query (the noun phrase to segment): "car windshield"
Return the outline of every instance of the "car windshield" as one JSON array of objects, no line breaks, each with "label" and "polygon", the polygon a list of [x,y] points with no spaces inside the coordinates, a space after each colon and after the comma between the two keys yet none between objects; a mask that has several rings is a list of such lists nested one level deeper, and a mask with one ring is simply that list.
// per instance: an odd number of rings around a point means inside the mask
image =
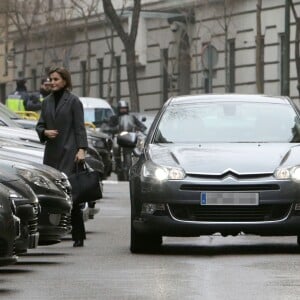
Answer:
[{"label": "car windshield", "polygon": [[175,105],[169,106],[162,116],[154,135],[154,143],[190,143],[213,142],[251,143],[252,142],[300,142],[300,125],[299,118],[291,105],[260,102],[241,102],[235,101],[227,102],[216,102],[196,104]]},{"label": "car windshield", "polygon": [[97,127],[97,125],[101,125],[104,121],[110,120],[109,119],[113,114],[112,110],[108,108],[85,108],[84,110],[84,114],[85,122],[89,122],[94,123]]}]

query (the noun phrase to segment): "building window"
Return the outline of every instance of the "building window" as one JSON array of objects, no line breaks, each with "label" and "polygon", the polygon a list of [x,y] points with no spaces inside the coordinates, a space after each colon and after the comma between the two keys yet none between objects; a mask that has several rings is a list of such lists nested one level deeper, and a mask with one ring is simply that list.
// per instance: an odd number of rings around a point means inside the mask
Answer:
[{"label": "building window", "polygon": [[80,62],[81,68],[81,80],[82,92],[82,96],[85,97],[86,95],[86,70],[87,72],[86,67],[86,61],[82,61]]},{"label": "building window", "polygon": [[121,60],[120,56],[116,56],[115,59],[115,79],[116,97],[116,101],[119,101],[121,97],[121,64]]},{"label": "building window", "polygon": [[103,98],[103,59],[101,58],[99,59],[97,59],[98,71],[98,94],[100,98]]},{"label": "building window", "polygon": [[161,49],[161,92],[162,90],[161,97],[161,102],[162,104],[167,101],[168,97],[169,80],[168,71],[168,62],[169,58],[168,53],[168,49]]},{"label": "building window", "polygon": [[229,59],[229,70],[228,77],[229,75],[228,82],[228,91],[232,93],[235,91],[235,41],[236,40],[232,39],[228,41]]}]

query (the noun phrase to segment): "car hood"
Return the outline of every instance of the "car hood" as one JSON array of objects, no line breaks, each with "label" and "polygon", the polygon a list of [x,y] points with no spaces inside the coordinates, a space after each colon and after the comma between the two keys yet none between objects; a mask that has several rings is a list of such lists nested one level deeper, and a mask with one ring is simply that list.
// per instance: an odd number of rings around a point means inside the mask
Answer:
[{"label": "car hood", "polygon": [[195,145],[187,144],[175,145],[167,144],[162,144],[150,145],[148,149],[149,158],[156,164],[168,166],[181,166],[187,174],[203,174],[220,175],[228,172],[232,172],[238,174],[249,174],[266,173],[271,174],[280,166],[292,166],[300,164],[300,144],[282,143],[235,143],[225,144],[221,143],[215,144],[199,144]]},{"label": "car hood", "polygon": [[32,170],[36,170],[40,173],[43,173],[46,177],[50,176],[54,179],[60,179],[65,178],[60,171],[47,165],[41,164],[43,163],[38,163],[33,161],[27,160],[29,158],[25,157],[23,160],[19,158],[14,158],[8,155],[2,154],[0,150],[0,163],[4,163],[4,162],[12,167],[21,167]]}]

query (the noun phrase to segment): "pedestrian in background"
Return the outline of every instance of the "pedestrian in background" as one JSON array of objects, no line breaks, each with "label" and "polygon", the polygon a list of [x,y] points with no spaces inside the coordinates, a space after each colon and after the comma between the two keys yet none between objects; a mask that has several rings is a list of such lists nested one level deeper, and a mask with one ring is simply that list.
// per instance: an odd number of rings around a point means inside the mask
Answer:
[{"label": "pedestrian in background", "polygon": [[26,110],[29,111],[33,111],[39,114],[40,114],[41,107],[41,103],[44,99],[46,97],[51,93],[51,83],[49,78],[43,78],[41,81],[40,89],[38,92],[34,92],[29,94],[29,97],[26,103]]},{"label": "pedestrian in background", "polygon": [[48,77],[46,78],[42,78],[41,81],[40,89],[41,101],[51,93],[51,83],[49,78]]},{"label": "pedestrian in background", "polygon": [[[68,176],[75,172],[77,167],[82,170],[85,157],[85,150],[88,145],[86,131],[84,123],[84,115],[82,103],[77,96],[71,93],[72,85],[70,73],[63,67],[54,68],[49,71],[49,76],[51,83],[51,94],[44,99],[42,106],[40,117],[36,126],[36,130],[42,143],[45,143],[44,164],[51,166],[63,172]],[[79,247],[84,245],[85,233],[84,223],[81,209],[79,205],[73,204],[71,215],[72,227],[72,238],[74,242],[73,247]]]},{"label": "pedestrian in background", "polygon": [[41,105],[40,94],[36,92],[28,94],[30,95],[26,103],[26,110],[29,111],[33,111],[39,114],[39,113],[41,109]]},{"label": "pedestrian in background", "polygon": [[14,93],[9,95],[6,100],[6,106],[10,109],[15,112],[21,111],[25,111],[26,109],[27,102],[29,99],[29,95],[27,91],[26,83],[26,79],[22,78],[16,80],[16,89]]}]

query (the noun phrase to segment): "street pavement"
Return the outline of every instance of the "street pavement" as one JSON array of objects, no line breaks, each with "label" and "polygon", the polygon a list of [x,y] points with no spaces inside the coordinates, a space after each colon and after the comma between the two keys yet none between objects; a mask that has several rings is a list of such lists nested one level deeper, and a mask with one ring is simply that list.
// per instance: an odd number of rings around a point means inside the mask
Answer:
[{"label": "street pavement", "polygon": [[28,251],[26,255],[20,256],[17,264],[0,268],[0,299],[17,300],[54,300],[66,299],[70,300],[115,299],[127,300],[178,299],[198,299],[253,300],[300,299],[300,252],[295,237],[261,237],[241,235],[237,237],[205,236],[197,238],[165,238],[161,253],[151,254],[131,254],[129,250],[130,214],[128,182],[118,182],[113,177],[104,182],[104,197],[97,205],[101,212],[86,223],[87,239],[83,248],[73,248],[69,237],[59,244],[40,247]]}]

